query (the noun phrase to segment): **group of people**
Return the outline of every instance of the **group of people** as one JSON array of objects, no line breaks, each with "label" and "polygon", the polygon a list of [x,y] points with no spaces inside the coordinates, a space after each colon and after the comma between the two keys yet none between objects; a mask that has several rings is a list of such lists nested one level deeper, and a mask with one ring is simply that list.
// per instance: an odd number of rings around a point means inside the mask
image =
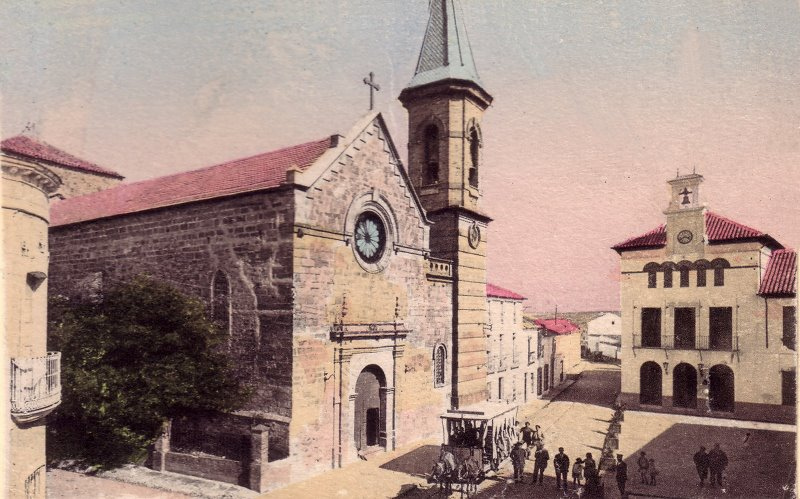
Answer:
[{"label": "group of people", "polygon": [[705,447],[701,446],[698,452],[694,454],[693,459],[700,481],[700,487],[704,486],[705,480],[710,474],[710,485],[723,487],[723,473],[728,464],[728,459],[726,453],[721,449],[718,442],[711,451],[707,453]]},{"label": "group of people", "polygon": [[656,466],[654,458],[648,458],[645,451],[641,451],[637,463],[638,469],[641,479],[641,483],[647,485],[655,486],[659,472]]}]

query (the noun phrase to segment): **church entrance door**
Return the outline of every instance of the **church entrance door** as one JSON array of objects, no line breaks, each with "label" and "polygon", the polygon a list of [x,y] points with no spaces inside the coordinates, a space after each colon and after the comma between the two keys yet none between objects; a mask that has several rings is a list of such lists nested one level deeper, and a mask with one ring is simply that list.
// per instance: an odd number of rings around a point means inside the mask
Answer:
[{"label": "church entrance door", "polygon": [[370,447],[386,447],[386,379],[383,372],[378,366],[369,365],[359,374],[356,384],[354,423],[354,441],[356,448],[360,450]]}]

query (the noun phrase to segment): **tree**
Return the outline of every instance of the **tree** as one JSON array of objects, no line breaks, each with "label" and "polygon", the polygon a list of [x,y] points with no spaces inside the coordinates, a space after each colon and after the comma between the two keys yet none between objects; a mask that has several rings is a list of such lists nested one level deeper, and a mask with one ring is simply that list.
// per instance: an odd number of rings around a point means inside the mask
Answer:
[{"label": "tree", "polygon": [[74,302],[58,296],[51,300],[49,312],[49,341],[51,350],[62,351],[62,403],[49,423],[48,454],[54,459],[75,458],[106,467],[141,459],[158,436],[164,422],[169,419],[203,411],[227,411],[237,408],[247,395],[237,382],[230,362],[223,348],[225,336],[206,316],[206,307],[202,302],[150,277],[138,276],[109,290],[100,300]]}]

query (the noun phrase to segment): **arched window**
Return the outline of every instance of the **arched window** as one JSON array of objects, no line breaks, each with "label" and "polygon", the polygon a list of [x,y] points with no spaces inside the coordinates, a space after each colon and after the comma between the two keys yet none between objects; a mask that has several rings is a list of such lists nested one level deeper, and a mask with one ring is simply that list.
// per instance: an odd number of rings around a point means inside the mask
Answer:
[{"label": "arched window", "polygon": [[695,265],[697,272],[697,287],[705,287],[707,280],[707,270],[710,266],[710,263],[706,260],[698,260]]},{"label": "arched window", "polygon": [[446,351],[444,345],[439,345],[435,346],[433,359],[434,369],[434,387],[440,387],[445,385],[445,373]]},{"label": "arched window", "polygon": [[433,184],[439,181],[439,131],[436,125],[431,124],[425,129],[424,136],[424,179],[426,184]]},{"label": "arched window", "polygon": [[470,162],[468,177],[470,187],[478,188],[479,183],[478,176],[479,178],[478,172],[480,157],[480,137],[477,128],[473,126],[469,132],[468,138],[469,142]]},{"label": "arched window", "polygon": [[224,332],[229,332],[230,328],[230,317],[231,313],[230,306],[230,286],[229,281],[226,275],[223,271],[219,270],[215,274],[212,283],[212,319]]},{"label": "arched window", "polygon": [[657,288],[657,272],[659,268],[658,263],[650,262],[644,266],[644,270],[648,275],[648,288]]},{"label": "arched window", "polygon": [[664,288],[671,288],[673,285],[673,276],[674,264],[668,262],[663,265],[664,276],[663,283]]},{"label": "arched window", "polygon": [[730,263],[724,259],[715,259],[711,264],[714,269],[714,286],[724,286],[725,276],[725,269],[730,267]]},{"label": "arched window", "polygon": [[680,287],[689,287],[690,277],[690,271],[692,267],[691,262],[683,261],[678,264],[679,272],[679,279]]}]

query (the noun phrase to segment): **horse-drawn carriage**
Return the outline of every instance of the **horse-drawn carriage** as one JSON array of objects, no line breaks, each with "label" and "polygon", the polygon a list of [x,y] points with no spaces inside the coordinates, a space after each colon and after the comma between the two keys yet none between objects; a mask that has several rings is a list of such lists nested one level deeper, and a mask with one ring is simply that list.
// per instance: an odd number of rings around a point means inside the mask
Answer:
[{"label": "horse-drawn carriage", "polygon": [[458,485],[462,493],[469,495],[477,490],[477,486],[489,472],[496,471],[510,456],[514,443],[518,441],[516,416],[518,407],[502,403],[486,403],[462,409],[451,409],[441,416],[443,428],[443,441],[439,458],[435,464],[430,478],[448,492],[452,492],[452,484]]}]

